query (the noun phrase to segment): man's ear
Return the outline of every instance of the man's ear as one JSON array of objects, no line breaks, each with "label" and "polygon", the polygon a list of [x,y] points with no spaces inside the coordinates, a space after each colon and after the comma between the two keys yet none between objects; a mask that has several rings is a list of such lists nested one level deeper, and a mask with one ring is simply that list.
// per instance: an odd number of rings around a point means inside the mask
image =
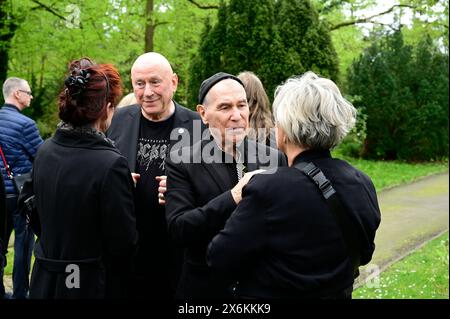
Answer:
[{"label": "man's ear", "polygon": [[177,91],[178,81],[178,75],[175,73],[173,73],[172,78],[172,85],[174,90],[173,93],[175,93],[176,89]]},{"label": "man's ear", "polygon": [[206,114],[206,107],[204,105],[198,104],[196,108],[198,113],[199,113],[204,124],[207,125],[208,123],[207,117]]}]

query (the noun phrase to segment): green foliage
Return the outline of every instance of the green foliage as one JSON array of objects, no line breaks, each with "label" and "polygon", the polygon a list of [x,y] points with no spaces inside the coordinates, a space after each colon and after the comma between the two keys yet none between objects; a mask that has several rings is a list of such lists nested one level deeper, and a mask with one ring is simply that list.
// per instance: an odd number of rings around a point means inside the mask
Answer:
[{"label": "green foliage", "polygon": [[405,42],[416,45],[424,38],[428,36],[438,43],[441,49],[446,51],[448,54],[449,38],[448,28],[449,24],[449,2],[446,0],[405,0],[402,2],[415,5],[414,11],[416,12],[412,19],[412,27],[403,30]]},{"label": "green foliage", "polygon": [[386,35],[379,41],[372,44],[351,67],[348,76],[349,94],[360,96],[360,100],[355,102],[355,106],[365,105],[368,118],[367,123],[367,138],[365,142],[364,156],[370,158],[386,159],[427,160],[445,156],[448,152],[448,55],[441,53],[428,37],[416,48],[404,44],[401,31]]},{"label": "green foliage", "polygon": [[[333,43],[339,57],[339,71],[341,76],[340,83],[345,84],[347,71],[351,64],[365,48],[369,47],[374,39],[366,35],[371,30],[391,30],[399,28],[399,19],[407,25],[401,25],[405,43],[416,46],[420,40],[428,35],[437,43],[442,51],[448,52],[448,20],[449,16],[448,11],[449,2],[445,0],[401,0],[394,2],[375,0],[312,0],[319,12],[320,18],[323,22],[329,24]],[[359,18],[383,12],[390,8],[394,8],[389,14],[371,19],[365,24],[351,23],[343,27],[334,28],[345,22],[355,21]],[[387,18],[391,17],[390,22]]]},{"label": "green foliage", "polygon": [[366,285],[354,291],[353,296],[354,299],[449,299],[449,246],[448,231],[446,233],[428,243],[402,260],[394,264],[381,274],[378,288]]},{"label": "green foliage", "polygon": [[[146,24],[151,23],[154,27],[154,50],[163,54],[168,58],[179,78],[179,85],[174,99],[195,110],[197,92],[201,81],[213,73],[223,70],[236,73],[245,69],[253,71],[262,79],[271,99],[274,88],[291,75],[298,74],[310,69],[344,84],[343,79],[336,78],[336,54],[329,43],[328,28],[347,20],[358,18],[358,10],[375,8],[379,0],[311,0],[313,7],[308,1],[296,0],[264,0],[255,5],[255,1],[219,0],[195,0],[200,5],[217,5],[221,2],[220,10],[203,10],[187,0],[154,0],[153,12],[146,17],[146,0],[120,0],[92,1],[82,0],[60,1],[42,0],[38,1],[0,0],[0,79],[6,75],[23,77],[30,82],[35,97],[31,108],[25,112],[36,120],[43,136],[49,136],[57,123],[56,97],[60,91],[67,64],[71,60],[86,55],[101,63],[109,62],[117,66],[124,82],[124,93],[131,92],[130,69],[136,57],[144,52]],[[448,0],[399,0],[400,4],[412,4],[414,14],[412,28],[404,27],[405,43],[417,45],[418,40],[428,34],[443,52],[448,52]],[[347,67],[370,42],[373,37],[364,37],[360,24],[332,30],[331,35],[340,61],[339,72],[344,76]],[[74,7],[79,9],[79,24],[73,23]]]},{"label": "green foliage", "polygon": [[337,149],[333,152],[333,156],[339,158],[343,158],[356,167],[367,174],[372,180],[377,191],[399,185],[412,182],[423,177],[438,173],[448,172],[448,159],[443,159],[437,162],[415,163],[409,163],[401,161],[378,161],[361,159],[357,159],[345,156]]},{"label": "green foliage", "polygon": [[222,1],[218,11],[217,24],[211,28],[210,19],[206,20],[203,32],[201,36],[203,40],[200,44],[200,50],[193,58],[189,71],[190,74],[188,84],[188,98],[187,105],[193,109],[194,109],[197,104],[199,87],[202,81],[215,73],[221,71],[221,51],[225,44],[227,15],[226,6]]},{"label": "green foliage", "polygon": [[367,116],[364,112],[364,107],[357,108],[357,117],[355,125],[351,131],[347,135],[341,143],[337,146],[336,151],[344,156],[348,157],[359,158],[362,156],[364,148],[364,142],[367,136],[366,129]]},{"label": "green foliage", "polygon": [[[52,9],[58,16],[34,4],[21,2],[16,0],[12,8],[20,12],[13,12],[14,16],[24,16],[24,20],[20,24],[14,36],[9,54],[8,69],[8,76],[17,76],[28,80],[32,89],[34,98],[30,107],[24,113],[35,119],[44,138],[49,136],[54,130],[58,121],[56,100],[63,87],[64,76],[67,72],[67,66],[70,61],[85,56],[89,56],[99,63],[112,63],[117,66],[127,87],[129,82],[129,70],[135,57],[142,52],[143,41],[133,43],[130,39],[139,25],[135,20],[125,22],[124,16],[129,13],[116,9],[119,2],[115,4],[108,2],[95,2],[84,0],[80,0],[71,6],[63,1],[53,4]],[[129,6],[138,9],[139,1],[123,0]],[[115,50],[118,46],[122,50]],[[73,19],[69,20],[72,15]]]},{"label": "green foliage", "polygon": [[278,2],[278,7],[276,11],[276,23],[280,31],[281,40],[285,48],[291,48],[299,54],[303,65],[305,69],[301,70],[293,70],[294,74],[304,73],[306,71],[311,70],[335,81],[337,80],[338,70],[338,66],[337,55],[331,41],[329,31],[324,23],[320,23],[317,11],[309,1],[288,0]]},{"label": "green foliage", "polygon": [[211,30],[205,34],[205,38],[191,66],[189,90],[189,98],[190,104],[195,104],[198,91],[201,81],[218,71],[236,73],[246,70],[256,73],[261,79],[268,92],[268,96],[272,98],[275,87],[292,75],[301,74],[308,70],[312,70],[324,76],[336,79],[338,72],[337,57],[325,24],[319,22],[318,15],[314,8],[309,1],[297,0],[286,0],[282,1],[268,0],[259,1],[257,7],[252,1],[238,0],[230,0],[229,3],[222,2],[218,14],[218,21]]},{"label": "green foliage", "polygon": [[201,10],[184,0],[155,0],[153,14],[148,17],[144,16],[146,1],[136,0],[93,1],[84,0],[51,2],[46,0],[38,1],[46,7],[30,1],[12,0],[0,0],[8,3],[5,10],[10,20],[2,20],[0,26],[3,32],[2,22],[18,26],[9,42],[0,37],[0,47],[8,47],[8,76],[17,76],[28,80],[33,91],[34,98],[31,105],[24,113],[35,119],[43,137],[48,137],[54,130],[58,121],[56,99],[61,90],[68,63],[72,60],[87,55],[99,63],[112,63],[119,69],[124,85],[124,93],[131,93],[130,69],[135,59],[144,52],[145,36],[145,25],[149,20],[155,25],[154,50],[163,54],[168,58],[179,77],[179,85],[175,99],[182,103],[186,103],[186,91],[190,59],[201,39],[200,34],[205,19],[215,12],[208,10]]},{"label": "green foliage", "polygon": [[[157,26],[154,37],[154,50],[161,53],[166,56],[171,63],[175,73],[177,73],[179,80],[178,87],[174,99],[180,103],[195,110],[195,105],[187,105],[187,92],[189,76],[189,68],[192,56],[196,53],[199,45],[203,41],[204,37],[202,33],[206,21],[215,21],[215,10],[202,10],[197,8],[185,0],[155,0],[156,5],[155,18],[161,23]],[[214,4],[216,0],[209,0],[205,3]],[[135,57],[142,53],[138,53]]]}]

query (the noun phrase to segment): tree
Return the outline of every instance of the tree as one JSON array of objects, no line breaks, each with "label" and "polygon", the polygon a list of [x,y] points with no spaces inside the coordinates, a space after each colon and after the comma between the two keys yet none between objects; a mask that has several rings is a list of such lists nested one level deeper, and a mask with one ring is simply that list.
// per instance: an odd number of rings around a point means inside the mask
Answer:
[{"label": "tree", "polygon": [[379,0],[312,0],[318,10],[321,21],[329,25],[334,46],[339,57],[339,70],[342,77],[341,80],[345,80],[348,68],[364,49],[370,46],[375,38],[368,36],[369,31],[393,32],[401,27],[405,43],[416,46],[421,39],[428,35],[439,45],[442,51],[448,51],[448,1],[444,0],[399,0],[391,3],[383,2]]},{"label": "tree", "polygon": [[[112,63],[117,66],[125,82],[129,81],[129,69],[136,56],[141,53],[144,41],[143,35],[138,38],[139,42],[132,41],[135,28],[139,27],[135,20],[125,18],[127,14],[118,9],[110,2],[103,2],[80,1],[78,6],[56,2],[50,7],[42,1],[33,1],[28,3],[21,3],[20,9],[24,16],[23,22],[19,25],[11,42],[8,64],[8,75],[21,77],[28,80],[34,93],[33,105],[24,112],[36,120],[41,133],[45,137],[53,132],[58,121],[57,116],[56,98],[62,89],[68,62],[83,56],[88,56],[101,63]],[[19,6],[15,3],[12,7],[18,10]]]},{"label": "tree", "polygon": [[367,117],[367,137],[365,142],[364,157],[381,159],[428,160],[447,155],[448,151],[448,57],[440,52],[430,39],[426,40],[414,50],[412,46],[404,43],[401,31],[397,31],[393,34],[385,34],[381,39],[370,46],[352,66],[348,76],[349,88],[349,93],[356,97],[355,106],[364,106]]},{"label": "tree", "polygon": [[417,45],[412,65],[412,76],[411,91],[414,97],[414,106],[410,111],[410,121],[408,121],[408,132],[405,142],[411,147],[399,149],[399,158],[428,159],[433,159],[443,156],[448,156],[449,146],[448,123],[449,115],[448,104],[449,90],[448,53],[444,54],[440,52],[439,48],[429,36],[425,36]]},{"label": "tree", "polygon": [[338,62],[337,55],[331,40],[326,24],[319,21],[319,17],[317,11],[310,1],[298,0],[285,0],[277,3],[276,25],[277,25],[283,46],[288,49],[290,48],[299,54],[304,70],[293,70],[294,74],[304,73],[306,71],[311,70],[331,79],[336,81],[338,77]]},{"label": "tree", "polygon": [[325,25],[320,23],[316,12],[309,1],[299,0],[286,0],[282,1],[268,0],[260,0],[256,7],[252,1],[238,0],[230,0],[229,3],[222,2],[218,12],[218,21],[210,31],[204,33],[205,39],[191,65],[189,88],[189,103],[195,106],[197,93],[202,80],[218,71],[223,71],[235,74],[243,70],[251,71],[259,75],[267,90],[272,98],[275,87],[292,75],[297,75],[309,70],[313,70],[323,75],[336,79],[338,74],[337,58]]},{"label": "tree", "polygon": [[208,23],[205,26],[205,30],[203,36],[204,40],[200,46],[198,53],[192,61],[189,83],[189,96],[188,105],[197,105],[198,89],[202,81],[216,72],[221,71],[232,73],[236,73],[246,70],[257,72],[261,66],[261,62],[265,54],[269,50],[273,35],[272,29],[273,19],[273,0],[261,0],[256,7],[251,1],[239,0],[233,0],[228,4],[222,1],[217,14],[217,23],[208,31],[210,27]]},{"label": "tree", "polygon": [[0,0],[0,82],[3,83],[7,76],[7,68],[8,64],[9,50],[11,46],[11,39],[13,38],[15,31],[17,27],[17,21],[12,14],[9,1],[5,0]]},{"label": "tree", "polygon": [[225,28],[226,18],[226,11],[225,6],[222,5],[218,12],[218,22],[212,29],[209,20],[206,20],[202,37],[204,40],[200,45],[199,54],[193,55],[193,59],[190,65],[188,87],[188,101],[187,105],[194,109],[197,104],[198,91],[202,81],[217,72],[221,71],[222,64],[221,61],[221,50],[225,45],[225,40],[226,32]]},{"label": "tree", "polygon": [[[163,7],[161,0],[157,13],[159,21],[168,22],[159,26],[154,36],[154,50],[165,55],[171,63],[175,73],[177,73],[179,80],[178,88],[176,92],[175,99],[182,104],[188,106],[195,108],[195,105],[187,105],[187,91],[189,75],[189,68],[193,57],[198,47],[204,40],[202,34],[206,20],[214,23],[215,19],[216,10],[211,10],[201,9],[186,0],[166,0]],[[212,0],[206,3],[213,4]]]}]

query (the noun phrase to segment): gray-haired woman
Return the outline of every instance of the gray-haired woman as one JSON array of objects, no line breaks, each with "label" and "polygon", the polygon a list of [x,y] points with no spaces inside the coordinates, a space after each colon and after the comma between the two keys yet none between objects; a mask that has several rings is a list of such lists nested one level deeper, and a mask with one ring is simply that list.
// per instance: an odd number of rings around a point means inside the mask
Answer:
[{"label": "gray-haired woman", "polygon": [[[208,249],[208,265],[229,278],[231,282],[237,282],[235,290],[238,297],[255,298],[351,298],[354,275],[354,259],[344,233],[349,230],[355,235],[357,244],[358,266],[370,262],[374,249],[374,236],[380,222],[380,213],[375,189],[369,177],[346,162],[331,157],[330,150],[342,140],[354,124],[356,112],[353,106],[343,98],[338,88],[331,80],[322,78],[309,71],[302,76],[291,78],[277,88],[273,105],[277,131],[277,145],[288,157],[289,166],[254,176],[243,191],[242,200],[227,222],[225,227],[211,242]],[[329,181],[341,203],[345,217],[348,221],[343,230],[323,192],[300,168],[310,163],[314,164]],[[321,185],[323,190],[328,191],[330,185]]]}]

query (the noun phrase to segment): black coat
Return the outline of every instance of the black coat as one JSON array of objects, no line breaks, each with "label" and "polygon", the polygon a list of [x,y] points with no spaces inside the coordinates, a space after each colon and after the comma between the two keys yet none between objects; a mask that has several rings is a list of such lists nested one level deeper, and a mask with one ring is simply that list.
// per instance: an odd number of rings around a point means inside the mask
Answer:
[{"label": "black coat", "polygon": [[[191,162],[174,163],[173,152],[166,164],[167,178],[166,211],[169,233],[176,242],[185,247],[183,269],[177,292],[177,298],[209,298],[228,297],[227,283],[222,281],[220,277],[213,276],[206,264],[206,249],[209,242],[223,227],[227,219],[236,207],[230,191],[234,186],[226,165],[221,163],[221,156],[222,152],[215,152],[220,158],[212,163],[205,163],[201,156],[210,141],[202,141],[190,148],[182,150],[193,156]],[[247,167],[249,172],[268,165],[267,159],[273,167],[286,166],[286,157],[278,151],[252,141],[246,141],[248,148],[246,158],[250,160]],[[270,158],[264,155],[269,154],[270,149]],[[254,146],[258,145],[257,151]]]},{"label": "black coat", "polygon": [[[272,174],[256,175],[250,181],[244,191],[242,200],[227,222],[224,228],[212,241],[208,249],[208,263],[218,274],[238,281],[237,295],[254,298],[275,298],[292,297],[309,298],[334,297],[353,284],[353,269],[338,225],[333,214],[318,188],[305,174],[293,167],[285,167]],[[331,182],[353,222],[361,244],[361,264],[370,262],[375,247],[374,240],[376,230],[380,222],[380,213],[375,189],[369,177],[344,161],[331,158],[329,151],[305,151],[298,156],[294,163],[303,162],[313,162]]]},{"label": "black coat", "polygon": [[[113,145],[99,135],[91,133],[80,133],[58,129],[53,137],[44,142],[38,151],[33,168],[33,188],[36,198],[36,207],[41,226],[41,233],[35,248],[35,262],[31,279],[30,298],[89,298],[120,297],[124,295],[124,277],[127,273],[137,240],[134,209],[133,184],[126,160]],[[79,265],[80,287],[68,289],[65,281],[76,280],[67,276],[76,273],[65,268],[70,264]]]}]

